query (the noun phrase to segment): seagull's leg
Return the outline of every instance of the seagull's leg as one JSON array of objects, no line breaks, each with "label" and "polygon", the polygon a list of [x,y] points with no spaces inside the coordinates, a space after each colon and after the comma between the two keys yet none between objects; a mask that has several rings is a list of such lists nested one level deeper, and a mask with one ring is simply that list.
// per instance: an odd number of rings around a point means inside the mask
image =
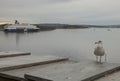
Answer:
[{"label": "seagull's leg", "polygon": [[100,56],[100,64],[101,62],[101,57],[103,56]]},{"label": "seagull's leg", "polygon": [[105,62],[107,62],[107,55],[105,53]]},{"label": "seagull's leg", "polygon": [[96,62],[98,62],[98,56],[96,56]]}]

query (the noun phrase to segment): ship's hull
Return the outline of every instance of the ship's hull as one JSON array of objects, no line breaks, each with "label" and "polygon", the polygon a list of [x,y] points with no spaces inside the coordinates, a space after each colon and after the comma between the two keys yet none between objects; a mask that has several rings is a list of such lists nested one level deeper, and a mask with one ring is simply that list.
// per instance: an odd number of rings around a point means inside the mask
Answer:
[{"label": "ship's hull", "polygon": [[40,30],[38,29],[4,29],[5,32],[38,32]]}]

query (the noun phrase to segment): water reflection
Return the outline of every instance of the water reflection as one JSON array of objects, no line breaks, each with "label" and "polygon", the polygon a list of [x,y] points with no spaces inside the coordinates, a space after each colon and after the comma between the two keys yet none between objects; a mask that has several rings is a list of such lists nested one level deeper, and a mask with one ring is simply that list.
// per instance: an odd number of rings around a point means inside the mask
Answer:
[{"label": "water reflection", "polygon": [[90,59],[95,60],[95,57],[93,53],[95,47],[94,42],[100,40],[104,41],[103,42],[104,47],[106,51],[108,57],[108,61],[111,62],[120,62],[120,53],[119,55],[120,49],[119,45],[120,43],[120,39],[119,35],[120,33],[120,29],[114,28],[109,30],[112,30],[110,31],[109,32],[107,28],[92,28],[90,29],[68,29],[66,30],[62,29],[51,31],[42,32],[34,33],[5,33],[1,31],[0,34],[0,49],[1,51],[8,50],[28,51],[32,52],[32,54],[37,55],[49,55],[49,54],[61,56],[66,56],[76,60],[86,59]]},{"label": "water reflection", "polygon": [[15,39],[14,44],[16,44],[16,46],[18,46],[21,39],[21,36],[26,34],[24,33],[6,33],[4,32],[5,37],[7,38],[11,37],[12,40],[12,37]]}]

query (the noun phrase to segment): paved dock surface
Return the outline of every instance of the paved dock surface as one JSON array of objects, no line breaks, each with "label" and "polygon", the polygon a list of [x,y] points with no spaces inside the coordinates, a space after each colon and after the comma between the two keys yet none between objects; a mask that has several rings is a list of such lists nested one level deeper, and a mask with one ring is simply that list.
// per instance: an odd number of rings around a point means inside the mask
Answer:
[{"label": "paved dock surface", "polygon": [[87,62],[83,62],[72,64],[68,64],[53,66],[47,67],[40,69],[37,70],[29,73],[25,74],[25,78],[26,78],[33,81],[92,81],[96,79],[101,77],[102,76],[106,75],[106,74],[116,70],[119,68],[120,68],[120,64],[106,63],[101,64],[91,61]]},{"label": "paved dock surface", "polygon": [[120,71],[116,71],[118,72],[115,72],[106,76],[96,80],[94,81],[120,81]]},{"label": "paved dock surface", "polygon": [[27,67],[38,65],[50,63],[63,60],[68,60],[68,58],[53,56],[50,55],[46,56],[34,56],[31,55],[27,56],[23,56],[8,58],[1,58],[0,61],[0,71],[3,71],[15,69]]},{"label": "paved dock surface", "polygon": [[21,56],[26,55],[30,55],[30,52],[23,52],[11,51],[5,51],[7,52],[2,51],[1,53],[0,51],[0,58],[6,57],[10,57]]},{"label": "paved dock surface", "polygon": [[[4,58],[0,58],[0,80],[11,81],[24,81],[28,80],[33,81],[91,81],[95,80],[112,72],[118,70],[120,70],[120,64],[110,63],[102,63],[102,64],[89,60],[81,60],[80,62],[76,62],[68,60],[69,59],[64,57],[50,56],[52,55],[44,56],[38,56],[28,55],[24,56],[24,55],[22,56],[14,57]],[[8,54],[9,56],[9,53]]]},{"label": "paved dock surface", "polygon": [[17,69],[8,71],[0,72],[0,78],[2,75],[2,77],[11,79],[19,81],[24,81],[25,80],[24,75],[30,72],[32,72],[43,68],[53,66],[65,65],[68,64],[66,65],[71,64],[73,64],[77,62],[66,60],[64,61],[63,61],[52,63],[47,64],[43,65],[34,66],[25,68]]}]

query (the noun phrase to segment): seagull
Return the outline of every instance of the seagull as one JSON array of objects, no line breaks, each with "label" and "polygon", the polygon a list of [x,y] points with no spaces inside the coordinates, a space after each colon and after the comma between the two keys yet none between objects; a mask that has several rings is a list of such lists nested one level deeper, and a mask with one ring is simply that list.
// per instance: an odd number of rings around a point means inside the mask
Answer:
[{"label": "seagull", "polygon": [[[106,61],[106,54],[104,49],[102,45],[102,41],[100,40],[97,42],[94,43],[97,44],[97,45],[94,51],[94,55],[96,56],[96,62],[102,63],[101,60],[102,56],[105,56],[105,63]],[[100,57],[99,59],[97,58]]]}]

